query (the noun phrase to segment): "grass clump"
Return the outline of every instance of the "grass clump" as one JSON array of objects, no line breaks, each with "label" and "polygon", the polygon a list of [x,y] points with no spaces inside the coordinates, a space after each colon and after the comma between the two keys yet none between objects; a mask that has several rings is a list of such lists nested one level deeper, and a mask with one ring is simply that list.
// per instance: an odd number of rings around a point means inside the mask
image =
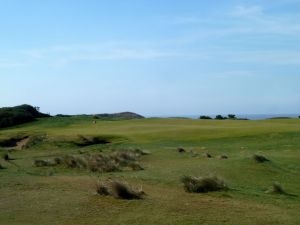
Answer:
[{"label": "grass clump", "polygon": [[178,150],[177,151],[180,153],[185,153],[186,151],[184,148],[180,147],[176,149]]},{"label": "grass clump", "polygon": [[277,182],[274,182],[272,186],[266,191],[266,193],[275,194],[287,194],[287,193],[283,188],[281,184]]},{"label": "grass clump", "polygon": [[106,182],[102,182],[98,181],[100,182],[96,183],[96,190],[97,194],[101,195],[106,196],[110,195],[109,187],[107,183]]},{"label": "grass clump", "polygon": [[41,144],[47,137],[47,135],[43,134],[39,135],[36,135],[28,137],[28,141],[22,146],[20,147],[23,149],[27,149],[39,144]]},{"label": "grass clump", "polygon": [[9,155],[11,154],[5,153],[4,152],[3,156],[2,156],[5,161],[15,160]]},{"label": "grass clump", "polygon": [[108,154],[92,154],[68,155],[61,157],[56,157],[51,160],[35,160],[33,164],[40,167],[43,166],[64,165],[68,168],[87,169],[93,172],[115,172],[122,171],[123,168],[128,168],[135,171],[143,170],[143,167],[139,164],[138,159],[142,153],[136,151],[122,150],[123,151],[118,151]]},{"label": "grass clump", "polygon": [[224,154],[223,154],[219,156],[219,159],[228,159],[228,156]]},{"label": "grass clump", "polygon": [[37,167],[40,167],[53,166],[57,164],[55,162],[50,160],[49,160],[38,159],[34,160],[33,164]]},{"label": "grass clump", "polygon": [[1,163],[0,166],[0,170],[5,169],[6,169]]},{"label": "grass clump", "polygon": [[253,158],[256,162],[261,163],[271,161],[265,157],[265,156],[257,154],[255,154],[254,153]]},{"label": "grass clump", "polygon": [[209,153],[206,152],[202,155],[207,158],[212,158],[212,155]]},{"label": "grass clump", "polygon": [[218,178],[219,177],[199,177],[185,176],[180,180],[183,182],[185,191],[187,192],[194,193],[204,193],[222,190],[228,189],[227,188],[223,180]]},{"label": "grass clump", "polygon": [[106,196],[111,196],[117,199],[123,199],[130,200],[137,199],[141,199],[143,198],[145,194],[143,190],[142,192],[142,189],[138,190],[134,188],[123,182],[117,181],[109,181],[107,182],[98,182],[96,186],[96,190],[98,194]]},{"label": "grass clump", "polygon": [[78,137],[76,141],[74,141],[74,144],[80,147],[84,147],[99,144],[108,144],[112,142],[112,137],[106,136],[99,136],[87,137],[80,135],[78,135]]}]

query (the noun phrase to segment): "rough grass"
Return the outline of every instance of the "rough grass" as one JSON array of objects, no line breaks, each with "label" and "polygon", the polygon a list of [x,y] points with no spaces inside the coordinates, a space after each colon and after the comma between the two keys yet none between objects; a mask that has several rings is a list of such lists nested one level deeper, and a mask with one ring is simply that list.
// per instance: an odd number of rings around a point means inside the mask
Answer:
[{"label": "rough grass", "polygon": [[266,193],[277,194],[287,194],[287,193],[283,188],[281,184],[277,182],[274,182],[272,186],[268,189]]},{"label": "rough grass", "polygon": [[182,183],[183,181],[185,191],[187,192],[196,193],[204,193],[218,191],[222,190],[226,190],[227,188],[223,180],[219,178],[214,176],[212,177],[199,177],[185,176],[181,178]]},{"label": "rough grass", "polygon": [[253,158],[256,162],[261,163],[271,161],[265,157],[265,156],[257,154],[255,154],[254,153]]},{"label": "rough grass", "polygon": [[[52,117],[8,129],[1,129],[0,136],[1,140],[20,134],[34,135],[38,132],[47,134],[47,140],[24,151],[13,151],[9,153],[15,161],[5,161],[0,158],[0,163],[8,169],[0,170],[0,223],[14,225],[59,224],[63,225],[106,224],[123,225],[142,224],[187,225],[196,224],[219,225],[250,225],[254,224],[275,225],[291,225],[300,224],[299,212],[300,178],[300,123],[300,119],[282,120],[244,121],[232,120],[221,121],[209,120],[167,119],[153,119],[122,121],[98,121],[94,125],[91,118],[83,117],[57,118]],[[130,168],[122,167],[122,171],[117,171],[112,173],[92,172],[88,169],[68,168],[60,157],[67,155],[82,157],[99,154],[108,155],[115,149],[145,149],[152,153],[146,157],[139,157],[137,161],[146,170],[135,171]],[[148,196],[142,201],[121,201],[112,197],[95,196],[94,180],[125,180],[136,188],[142,185]],[[186,174],[191,175],[201,174],[204,178],[211,174],[217,174],[225,179],[230,190],[196,194],[186,193],[179,178]],[[109,135],[127,138],[105,145],[93,145],[82,147],[69,143],[77,138],[79,134],[88,137]],[[284,185],[284,190],[295,195],[266,194],[265,190],[275,179]],[[34,159],[54,159],[59,162],[57,166],[36,167],[31,165]],[[264,153],[273,163],[256,163],[251,157],[258,151]],[[192,153],[179,154],[175,151],[180,146],[199,154],[200,157],[192,157]],[[214,157],[209,159],[202,157],[202,152],[208,152]],[[226,160],[221,160],[217,157],[224,153],[230,157]],[[0,151],[7,151],[0,147]]]},{"label": "rough grass", "polygon": [[1,163],[0,165],[0,169],[6,169]]},{"label": "rough grass", "polygon": [[96,186],[96,190],[98,194],[107,196],[108,195],[112,196],[117,199],[123,199],[130,200],[137,199],[141,199],[143,198],[145,194],[143,190],[142,189],[138,190],[135,188],[134,188],[123,182],[118,181],[114,180],[115,181],[99,182],[98,182]]},{"label": "rough grass", "polygon": [[143,170],[143,168],[138,161],[139,157],[146,154],[141,150],[127,150],[115,151],[109,154],[99,154],[101,153],[96,154],[76,155],[67,155],[46,160],[42,159],[34,159],[34,165],[38,167],[45,167],[50,166],[63,165],[68,168],[79,169],[87,169],[93,172],[115,172],[122,171],[123,168],[129,168],[135,171]]},{"label": "rough grass", "polygon": [[2,156],[2,158],[6,161],[14,160],[14,158],[12,158],[12,156],[8,153],[4,153]]}]

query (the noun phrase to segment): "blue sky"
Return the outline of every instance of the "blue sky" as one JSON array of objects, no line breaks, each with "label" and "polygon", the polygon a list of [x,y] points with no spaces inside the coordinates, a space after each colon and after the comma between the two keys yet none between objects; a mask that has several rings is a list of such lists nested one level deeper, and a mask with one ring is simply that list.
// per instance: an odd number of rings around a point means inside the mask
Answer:
[{"label": "blue sky", "polygon": [[268,0],[254,1],[230,0],[226,1],[182,0],[66,0],[0,0],[0,107],[16,105],[24,103],[40,106],[44,112],[69,114],[132,111],[147,115],[169,115],[231,113],[244,114],[259,113],[300,113],[300,0]]}]

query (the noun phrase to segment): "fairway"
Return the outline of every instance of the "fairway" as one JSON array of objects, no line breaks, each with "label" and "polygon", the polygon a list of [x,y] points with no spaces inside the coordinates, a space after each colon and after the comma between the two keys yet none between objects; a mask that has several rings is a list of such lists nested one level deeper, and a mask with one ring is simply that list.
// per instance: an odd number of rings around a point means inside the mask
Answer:
[{"label": "fairway", "polygon": [[[236,120],[220,120],[164,119],[160,118],[128,120],[95,120],[90,116],[76,116],[74,117],[55,117],[38,119],[37,121],[10,128],[0,129],[0,143],[14,137],[26,137],[32,138],[24,148],[0,147],[1,155],[8,153],[12,160],[5,160],[1,156],[0,163],[5,169],[0,169],[0,225],[69,225],[73,224],[134,225],[148,224],[179,225],[197,224],[222,225],[296,225],[300,223],[300,119],[281,119],[252,121]],[[37,167],[33,164],[34,160],[43,159],[47,160],[66,155],[81,156],[100,153],[107,154],[125,149],[140,149],[149,153],[140,157],[139,162],[144,170],[131,170],[126,168],[115,172],[94,172],[78,168],[68,168],[62,165]],[[98,195],[96,191],[96,182],[107,178],[122,181],[145,191],[145,198],[137,200],[124,200],[111,197]],[[216,176],[223,179],[228,189],[205,193],[189,193],[184,190],[181,178],[185,176]],[[80,137],[103,137],[108,142],[83,145],[76,144]],[[275,181],[281,184],[287,194],[266,193]],[[265,156],[269,161],[260,164],[252,158],[255,153]],[[183,148],[184,152],[179,152],[177,148]],[[226,154],[227,159],[219,157]]]}]

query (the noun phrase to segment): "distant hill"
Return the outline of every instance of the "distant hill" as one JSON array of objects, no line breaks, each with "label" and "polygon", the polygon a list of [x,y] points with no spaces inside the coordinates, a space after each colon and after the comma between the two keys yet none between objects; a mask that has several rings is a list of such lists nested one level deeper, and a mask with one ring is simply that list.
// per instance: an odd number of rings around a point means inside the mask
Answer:
[{"label": "distant hill", "polygon": [[0,108],[0,128],[18,125],[24,123],[33,121],[37,118],[47,117],[51,117],[47,114],[44,114],[39,112],[35,107],[28,105],[25,104],[23,105],[12,107],[8,107]]},{"label": "distant hill", "polygon": [[138,114],[131,112],[122,112],[120,113],[116,113],[110,114],[106,113],[102,114],[96,114],[95,117],[101,119],[141,119],[146,118]]}]

